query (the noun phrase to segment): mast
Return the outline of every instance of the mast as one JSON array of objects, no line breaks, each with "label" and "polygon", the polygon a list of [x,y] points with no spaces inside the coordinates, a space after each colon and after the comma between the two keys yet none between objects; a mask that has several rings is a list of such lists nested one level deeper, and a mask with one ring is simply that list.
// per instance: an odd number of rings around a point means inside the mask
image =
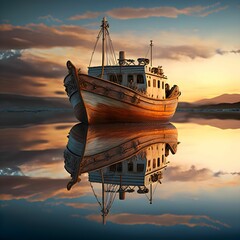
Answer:
[{"label": "mast", "polygon": [[106,213],[105,198],[105,192],[104,181],[104,177],[102,169],[99,171],[101,172],[102,184],[102,219],[104,226],[106,223],[106,218],[105,220]]},{"label": "mast", "polygon": [[109,26],[107,22],[106,17],[104,17],[102,21],[101,29],[102,33],[102,65],[101,78],[103,78],[104,72],[105,56],[105,41],[106,33],[107,29]]},{"label": "mast", "polygon": [[152,67],[152,52],[153,42],[154,41],[150,40],[150,51],[151,49],[150,54],[150,63]]},{"label": "mast", "polygon": [[[109,25],[106,19],[106,17],[105,16],[102,20],[102,23],[100,27],[101,27],[97,37],[96,43],[95,43],[94,47],[90,60],[89,67],[90,67],[92,62],[93,56],[95,52],[98,42],[101,36],[102,38],[102,67],[100,77],[103,78],[104,72],[105,59],[106,51],[110,50],[108,49],[107,49],[109,46],[111,52],[113,56],[113,62],[114,60],[116,64],[117,63],[116,56],[115,56],[113,47],[109,33],[108,29],[109,27]],[[108,39],[109,41],[109,42],[107,41]]]},{"label": "mast", "polygon": [[152,204],[152,182],[150,185],[150,204]]}]

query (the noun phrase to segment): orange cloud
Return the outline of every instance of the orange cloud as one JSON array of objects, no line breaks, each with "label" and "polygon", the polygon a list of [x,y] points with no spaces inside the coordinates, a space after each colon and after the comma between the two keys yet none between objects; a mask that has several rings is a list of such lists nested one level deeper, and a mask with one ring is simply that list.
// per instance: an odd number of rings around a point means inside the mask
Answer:
[{"label": "orange cloud", "polygon": [[200,169],[196,169],[196,167],[195,166],[191,166],[191,168],[187,170],[181,170],[179,166],[175,166],[177,167],[169,167],[166,176],[167,179],[171,181],[182,181],[180,182],[189,181],[204,181],[209,179],[213,177],[213,173],[210,169],[204,168]]},{"label": "orange cloud", "polygon": [[[180,166],[170,167],[168,167],[166,176],[164,177],[170,181],[174,181],[187,182],[185,181],[193,182],[206,181],[219,177],[226,175],[231,176],[231,175],[237,179],[240,174],[239,172],[228,172],[222,171],[214,172],[211,170],[207,168],[202,168],[198,169],[193,165],[188,169],[186,170],[181,168]],[[234,182],[236,186],[237,181],[234,181]],[[224,186],[223,182],[222,184],[221,182],[222,186]],[[228,182],[225,183],[228,184]]]},{"label": "orange cloud", "polygon": [[[110,215],[107,217],[107,221],[110,222],[118,224],[127,225],[136,225],[138,224],[143,225],[148,224],[160,226],[170,226],[183,225],[189,227],[193,227],[202,226],[211,228],[219,230],[221,226],[226,227],[230,227],[230,226],[217,220],[211,218],[205,215],[177,215],[173,214],[151,215],[132,214],[128,213],[119,213],[121,214]],[[99,222],[101,222],[101,216],[97,215],[89,215],[88,214],[87,219]]]},{"label": "orange cloud", "polygon": [[58,46],[70,46],[72,47],[81,45],[83,47],[92,47],[95,40],[97,34],[95,30],[88,30],[82,27],[78,26],[71,26],[66,25],[58,26],[48,26],[44,24],[30,24],[23,26],[15,26],[7,24],[2,24],[0,27],[0,49],[4,50],[7,49],[16,49],[39,48],[50,48]]},{"label": "orange cloud", "polygon": [[91,189],[87,180],[83,178],[81,184],[81,188],[73,187],[69,192],[66,187],[68,180],[66,179],[60,179],[38,178],[33,178],[21,176],[0,176],[0,196],[1,200],[25,199],[30,202],[40,201],[44,201],[50,198],[60,199],[65,198],[78,198],[92,193]]},{"label": "orange cloud", "polygon": [[[91,52],[98,32],[94,30],[89,30],[83,27],[71,25],[53,26],[50,27],[43,24],[29,24],[24,27],[8,25],[0,25],[0,45],[2,49],[16,49],[39,48],[68,47],[76,47],[78,46]],[[157,44],[154,48],[154,57],[179,60],[185,57],[193,59],[198,58],[209,58],[217,54],[220,54],[219,49],[215,48],[217,43],[200,39],[193,39],[190,37],[183,37],[178,35],[166,34],[163,33],[158,36],[162,39],[164,38],[169,44],[169,39],[178,39],[168,45],[157,47]],[[125,41],[123,36],[113,35],[114,39],[114,48],[118,50],[124,50],[131,54],[135,54],[139,55],[139,49],[136,45],[136,41],[140,45],[146,45],[146,41],[145,37],[141,37],[142,41],[139,43],[139,36],[133,36],[128,33]],[[50,75],[51,71],[44,71]],[[95,50],[99,52],[99,49]]]},{"label": "orange cloud", "polygon": [[63,203],[67,206],[68,206],[79,209],[90,208],[94,208],[98,207],[98,204],[88,203],[80,203],[72,202],[70,203]]},{"label": "orange cloud", "polygon": [[121,19],[127,19],[142,18],[157,17],[176,18],[180,15],[191,15],[205,17],[203,16],[208,16],[209,14],[221,11],[227,8],[227,6],[219,7],[219,3],[217,3],[212,5],[206,6],[196,6],[185,8],[179,9],[175,7],[166,7],[144,8],[121,8],[113,9],[109,11],[105,12],[108,13],[106,14],[114,18]]},{"label": "orange cloud", "polygon": [[185,57],[187,57],[191,59],[200,58],[209,58],[215,55],[216,53],[215,49],[213,47],[204,45],[204,43],[203,43],[200,45],[196,45],[189,43],[189,45],[185,45],[169,46],[158,47],[156,52],[155,53],[155,57],[170,59],[179,60]]},{"label": "orange cloud", "polygon": [[205,17],[213,13],[216,13],[220,11],[224,10],[229,7],[227,6],[220,6],[220,2],[214,4],[206,6],[199,6],[201,5],[190,7],[182,8],[182,9],[174,7],[168,6],[163,6],[151,8],[133,8],[129,7],[112,9],[108,11],[104,12],[93,12],[87,11],[86,13],[72,16],[67,19],[70,20],[74,20],[89,19],[96,18],[102,15],[102,16],[107,15],[113,18],[124,20],[129,19],[135,19],[155,17],[176,18],[181,15],[189,15],[194,16]]}]

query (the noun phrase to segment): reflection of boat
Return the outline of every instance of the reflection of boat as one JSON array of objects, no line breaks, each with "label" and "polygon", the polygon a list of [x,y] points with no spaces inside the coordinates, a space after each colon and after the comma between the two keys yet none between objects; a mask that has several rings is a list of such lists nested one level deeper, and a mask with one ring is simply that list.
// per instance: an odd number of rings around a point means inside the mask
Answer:
[{"label": "reflection of boat", "polygon": [[[132,59],[126,59],[123,51],[119,52],[118,64],[116,61],[111,66],[109,61],[106,65],[105,60],[110,60],[106,56],[106,50],[110,49],[110,53],[114,53],[108,30],[109,25],[104,17],[101,28],[97,40],[102,36],[102,65],[95,67],[89,67],[88,74],[84,74],[77,70],[69,60],[67,63],[69,73],[64,80],[64,84],[67,94],[72,105],[76,116],[80,122],[92,124],[97,123],[126,122],[135,122],[158,121],[167,122],[174,115],[180,94],[178,86],[174,85],[171,89],[166,82],[167,77],[164,75],[162,66],[152,67],[152,53],[151,60],[143,58],[139,58],[136,65]],[[151,53],[153,45],[151,41]]]},{"label": "reflection of boat", "polygon": [[[136,192],[140,194],[149,194],[149,201],[152,202],[152,184],[160,182],[162,175],[162,170],[166,168],[167,164],[167,158],[170,150],[174,155],[177,150],[177,129],[171,124],[162,125],[158,124],[145,125],[141,124],[107,125],[101,125],[89,126],[82,124],[77,124],[70,130],[68,143],[64,153],[65,161],[65,169],[70,173],[72,178],[67,187],[69,189],[78,181],[81,174],[89,172],[89,180],[91,184],[98,183],[102,183],[102,208],[103,218],[107,215],[116,193],[118,193],[121,200],[125,199],[126,193]],[[108,199],[110,203],[104,203],[104,199]],[[112,197],[106,197],[105,194],[112,194]]]}]

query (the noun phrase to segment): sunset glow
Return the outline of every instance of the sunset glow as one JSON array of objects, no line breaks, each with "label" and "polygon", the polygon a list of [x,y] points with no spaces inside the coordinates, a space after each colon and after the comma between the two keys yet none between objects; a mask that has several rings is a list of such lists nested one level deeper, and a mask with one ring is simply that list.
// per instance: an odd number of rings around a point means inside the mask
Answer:
[{"label": "sunset glow", "polygon": [[[0,40],[1,56],[0,60],[1,78],[1,92],[29,95],[64,97],[62,81],[67,71],[65,65],[69,59],[79,68],[86,73],[101,22],[102,17],[106,16],[110,25],[110,33],[114,46],[116,57],[118,57],[118,51],[125,50],[127,57],[135,59],[146,56],[149,51],[149,42],[153,39],[154,47],[154,65],[162,65],[165,73],[168,77],[170,83],[178,84],[182,92],[181,101],[194,101],[204,98],[214,97],[226,93],[240,93],[240,84],[239,80],[240,72],[239,64],[240,50],[239,40],[240,32],[238,25],[240,21],[240,4],[236,1],[224,1],[218,2],[201,1],[197,2],[163,1],[151,1],[151,3],[144,1],[114,1],[101,3],[97,0],[92,4],[70,1],[67,8],[63,2],[53,1],[45,8],[44,0],[37,8],[33,3],[14,1],[15,8],[22,11],[13,10],[10,14],[8,10],[8,2],[3,1],[1,9]],[[92,65],[100,65],[100,52],[96,52]],[[30,8],[32,13],[23,14]],[[10,53],[13,49],[18,51]]]},{"label": "sunset glow", "polygon": [[240,116],[240,0],[199,0],[193,1],[167,0],[88,0],[40,0],[1,0],[0,17],[0,191],[0,221],[1,239],[59,239],[87,239],[122,240],[149,239],[240,240],[240,156],[239,152]]}]

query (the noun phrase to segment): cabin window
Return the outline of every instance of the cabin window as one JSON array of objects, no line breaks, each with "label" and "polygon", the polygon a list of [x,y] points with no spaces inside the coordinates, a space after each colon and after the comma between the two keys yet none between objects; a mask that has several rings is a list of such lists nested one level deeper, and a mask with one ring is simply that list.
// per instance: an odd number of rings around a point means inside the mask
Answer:
[{"label": "cabin window", "polygon": [[162,89],[164,89],[164,82],[162,82]]},{"label": "cabin window", "polygon": [[109,167],[109,169],[111,172],[116,172],[116,164],[112,165]]},{"label": "cabin window", "polygon": [[148,83],[148,87],[151,87],[151,83],[149,79]]},{"label": "cabin window", "polygon": [[117,172],[122,172],[122,163],[118,163],[116,166],[117,170]]},{"label": "cabin window", "polygon": [[152,167],[155,168],[156,168],[156,159],[153,159],[153,163]]},{"label": "cabin window", "polygon": [[144,170],[144,164],[137,164],[137,172],[143,172]]},{"label": "cabin window", "polygon": [[139,74],[137,76],[137,83],[139,84],[143,84],[144,83],[144,79],[143,75]]},{"label": "cabin window", "polygon": [[128,80],[129,84],[131,82],[133,82],[134,78],[132,74],[129,74],[128,76]]},{"label": "cabin window", "polygon": [[158,80],[158,88],[160,88],[160,80]]},{"label": "cabin window", "polygon": [[112,74],[109,76],[109,80],[112,82],[118,83],[122,83],[122,74]]},{"label": "cabin window", "polygon": [[128,164],[128,170],[129,172],[133,172],[133,163],[131,162],[129,163]]},{"label": "cabin window", "polygon": [[153,79],[153,87],[156,87],[156,79]]}]

